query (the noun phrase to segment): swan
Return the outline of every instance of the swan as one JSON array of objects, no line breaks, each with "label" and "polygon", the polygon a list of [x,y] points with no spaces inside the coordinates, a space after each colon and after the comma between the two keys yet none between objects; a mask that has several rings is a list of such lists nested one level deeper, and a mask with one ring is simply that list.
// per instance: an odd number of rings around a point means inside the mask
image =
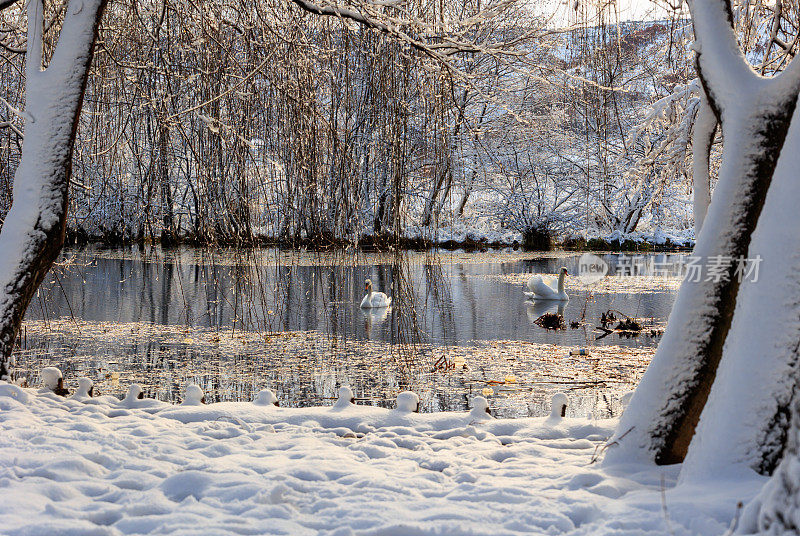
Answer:
[{"label": "swan", "polygon": [[557,280],[550,276],[534,275],[526,282],[526,286],[530,292],[523,291],[526,296],[532,299],[543,300],[557,300],[564,301],[569,300],[569,296],[565,293],[564,286],[565,277],[569,275],[566,267],[562,267]]},{"label": "swan", "polygon": [[370,279],[365,279],[365,289],[367,293],[363,299],[360,305],[361,308],[373,308],[390,307],[392,299],[381,292],[377,292],[373,291],[372,283]]}]

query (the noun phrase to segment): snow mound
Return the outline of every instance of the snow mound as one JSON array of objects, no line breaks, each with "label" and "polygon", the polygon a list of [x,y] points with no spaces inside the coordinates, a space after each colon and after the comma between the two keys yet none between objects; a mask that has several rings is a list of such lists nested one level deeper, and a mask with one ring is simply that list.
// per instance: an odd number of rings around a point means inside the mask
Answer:
[{"label": "snow mound", "polygon": [[406,391],[398,394],[396,403],[397,411],[402,412],[418,412],[420,399],[414,392]]},{"label": "snow mound", "polygon": [[267,406],[271,405],[278,406],[278,400],[274,392],[268,389],[264,389],[258,393],[253,401],[254,404],[260,406]]},{"label": "snow mound", "polygon": [[351,388],[346,386],[340,387],[337,401],[334,406],[335,408],[339,409],[343,409],[352,406],[355,402],[354,394]]},{"label": "snow mound", "polygon": [[62,373],[57,367],[46,367],[42,369],[41,378],[44,390],[51,391],[55,391],[59,386],[61,380],[62,382]]}]

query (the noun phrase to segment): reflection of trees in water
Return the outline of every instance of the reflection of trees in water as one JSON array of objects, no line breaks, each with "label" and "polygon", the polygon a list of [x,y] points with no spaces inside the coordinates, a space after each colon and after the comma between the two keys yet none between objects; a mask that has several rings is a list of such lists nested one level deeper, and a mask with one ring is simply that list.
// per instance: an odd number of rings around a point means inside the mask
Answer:
[{"label": "reflection of trees in water", "polygon": [[463,266],[459,264],[453,267],[457,272],[461,291],[464,298],[464,303],[460,306],[470,311],[467,317],[470,321],[471,325],[470,335],[469,339],[474,339],[478,331],[477,319],[478,315],[477,300],[471,283],[468,278]]},{"label": "reflection of trees in water", "polygon": [[392,346],[392,353],[395,358],[401,372],[406,376],[414,372],[416,368],[425,364],[416,346],[423,342],[424,333],[420,326],[418,315],[418,306],[414,290],[413,281],[407,259],[401,252],[397,251],[393,256],[390,267],[393,284],[392,291],[395,295],[393,299],[393,308],[391,318],[390,342]]},{"label": "reflection of trees in water", "polygon": [[443,339],[448,342],[456,340],[456,325],[454,315],[454,306],[449,279],[445,277],[439,257],[433,253],[426,256],[424,266],[424,275],[426,296],[425,303],[432,302],[434,309],[434,317],[438,317],[441,323]]},{"label": "reflection of trees in water", "polygon": [[[69,286],[64,292],[52,281],[43,285],[33,318],[61,317],[73,308],[76,316],[92,320],[147,321],[163,324],[179,324],[229,330],[268,331],[302,329],[320,330],[335,338],[359,336],[352,331],[354,322],[364,319],[357,306],[363,296],[363,278],[371,277],[379,289],[393,296],[394,307],[384,328],[387,341],[397,344],[415,344],[426,339],[418,315],[419,298],[414,292],[409,256],[403,253],[392,254],[379,264],[365,266],[359,252],[319,255],[306,253],[292,254],[276,250],[247,250],[235,251],[180,248],[163,250],[155,247],[145,247],[142,251],[126,250],[127,255],[118,258],[96,257],[92,248],[69,253],[92,265],[56,268]],[[428,275],[429,282],[441,277]]]}]

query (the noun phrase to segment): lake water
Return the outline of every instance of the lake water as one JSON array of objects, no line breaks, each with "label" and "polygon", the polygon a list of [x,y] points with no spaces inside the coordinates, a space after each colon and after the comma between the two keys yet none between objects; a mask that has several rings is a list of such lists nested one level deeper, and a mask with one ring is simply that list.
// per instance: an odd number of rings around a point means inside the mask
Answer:
[{"label": "lake water", "polygon": [[[211,400],[242,400],[264,387],[275,389],[284,405],[329,404],[339,384],[350,384],[363,402],[390,406],[398,390],[410,388],[421,393],[425,410],[463,409],[474,394],[486,394],[498,414],[509,416],[536,415],[546,412],[547,396],[555,390],[571,390],[576,398],[572,413],[608,415],[617,411],[616,395],[634,385],[649,360],[672,305],[680,280],[675,276],[607,278],[592,286],[573,276],[567,278],[568,302],[529,302],[523,294],[523,282],[533,273],[555,274],[563,266],[576,275],[579,253],[478,253],[322,254],[265,249],[245,252],[233,250],[87,247],[67,250],[29,308],[18,354],[18,368],[34,382],[39,367],[54,363],[67,372],[68,384],[82,374],[93,378],[104,393],[121,393],[132,380],[143,384],[150,396],[177,401],[187,380],[201,384]],[[596,329],[601,313],[611,310],[647,321],[649,330],[636,337],[604,336]],[[366,277],[394,299],[391,309],[368,311],[359,309]],[[568,325],[566,330],[545,330],[533,322],[546,312],[561,312]],[[636,257],[635,262],[679,267],[681,256],[661,254]],[[602,255],[612,270],[631,264],[631,256]],[[594,358],[569,358],[568,351],[588,347]]]}]

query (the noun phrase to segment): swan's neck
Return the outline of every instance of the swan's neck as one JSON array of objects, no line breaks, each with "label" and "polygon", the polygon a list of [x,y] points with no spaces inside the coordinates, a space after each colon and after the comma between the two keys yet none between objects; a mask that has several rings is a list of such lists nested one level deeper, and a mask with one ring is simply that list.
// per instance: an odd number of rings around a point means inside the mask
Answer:
[{"label": "swan's neck", "polygon": [[558,291],[560,294],[564,292],[565,276],[564,272],[562,271],[559,276],[558,283]]}]

